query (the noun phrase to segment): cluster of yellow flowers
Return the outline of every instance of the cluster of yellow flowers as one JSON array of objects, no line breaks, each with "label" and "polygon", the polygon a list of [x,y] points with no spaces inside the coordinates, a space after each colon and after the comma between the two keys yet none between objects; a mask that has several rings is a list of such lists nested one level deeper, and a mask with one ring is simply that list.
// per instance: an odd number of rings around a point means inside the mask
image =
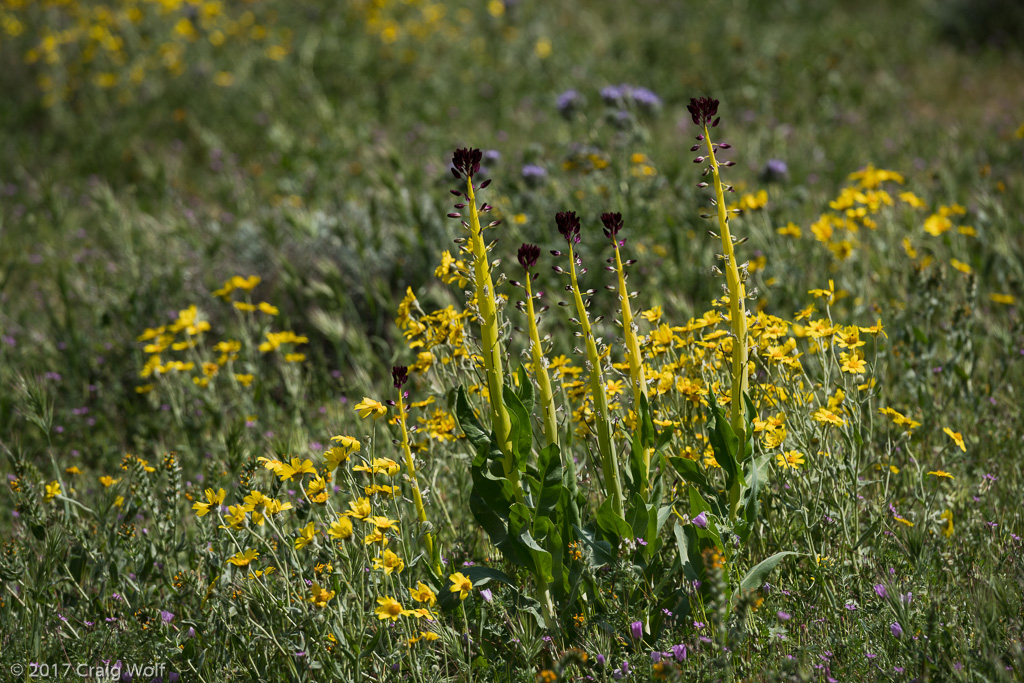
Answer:
[{"label": "cluster of yellow flowers", "polygon": [[[892,215],[880,217],[881,212],[901,206],[913,213],[929,211],[928,203],[911,191],[902,191],[893,196],[884,186],[890,184],[904,185],[906,179],[899,173],[869,166],[847,176],[853,184],[843,187],[836,198],[829,202],[829,211],[823,213],[810,225],[809,230],[817,242],[824,244],[838,261],[845,261],[865,245],[856,237],[862,227],[875,232],[883,224],[897,224]],[[974,226],[961,222],[968,211],[963,205],[954,203],[938,205],[922,219],[910,218],[926,236],[937,237],[947,234],[957,234],[961,240],[976,238],[978,233]],[[923,243],[912,233],[900,236],[900,243],[904,252],[919,268],[926,268],[935,262],[935,256],[927,250],[922,251]],[[802,228],[793,222],[775,230],[780,235],[800,238],[803,234]],[[949,259],[949,266],[962,273],[970,274],[974,271],[969,263],[954,257]],[[1013,294],[989,293],[989,299],[995,303],[1011,305],[1017,301]]]},{"label": "cluster of yellow flowers", "polygon": [[[174,372],[187,373],[198,369],[191,382],[200,387],[207,387],[212,379],[226,366],[233,366],[245,346],[240,339],[224,339],[211,346],[216,355],[206,355],[203,346],[203,334],[211,329],[210,323],[202,317],[196,304],[178,312],[176,320],[170,324],[147,329],[137,337],[148,357],[139,374],[139,378],[148,379]],[[212,294],[233,303],[233,308],[243,314],[262,313],[272,317],[278,315],[278,308],[266,302],[232,301],[231,294],[236,291],[250,292],[261,282],[261,277],[253,275],[248,277],[234,276]],[[282,359],[287,363],[299,363],[305,361],[306,355],[290,350],[294,346],[308,343],[308,338],[289,331],[274,332],[267,331],[263,342],[257,346],[262,354],[280,350],[284,344],[289,346]],[[250,387],[256,377],[250,372],[232,373],[233,379],[243,387]],[[167,351],[186,353],[187,360],[176,359],[164,360]],[[137,393],[149,393],[157,387],[155,383],[147,383],[135,388]],[[243,328],[253,328],[258,325],[254,319],[243,317]]]},{"label": "cluster of yellow flowers", "polygon": [[[290,53],[292,36],[289,28],[275,29],[276,14],[272,11],[262,11],[257,1],[249,0],[241,6],[219,0],[129,0],[107,3],[82,2],[75,0],[0,0],[0,29],[8,40],[20,39],[27,44],[22,56],[25,63],[38,69],[37,84],[42,92],[44,106],[52,106],[86,87],[117,91],[121,103],[130,101],[137,90],[155,74],[179,77],[198,52],[211,58],[247,43],[259,44],[269,60],[281,60]],[[230,86],[235,78],[229,71],[216,71],[211,79],[217,86]]]}]

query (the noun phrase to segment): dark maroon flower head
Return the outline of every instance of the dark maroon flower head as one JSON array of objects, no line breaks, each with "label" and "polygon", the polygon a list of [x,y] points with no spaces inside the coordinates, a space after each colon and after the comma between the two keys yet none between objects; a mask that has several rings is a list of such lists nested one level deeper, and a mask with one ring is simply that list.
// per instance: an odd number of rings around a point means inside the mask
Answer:
[{"label": "dark maroon flower head", "polygon": [[517,257],[519,262],[527,272],[536,264],[540,254],[540,250],[539,246],[527,243],[523,243],[518,251]]},{"label": "dark maroon flower head", "polygon": [[618,213],[605,213],[600,217],[603,224],[603,230],[606,237],[614,241],[616,240],[617,235],[623,226],[622,214]]},{"label": "dark maroon flower head", "polygon": [[464,148],[455,150],[452,161],[452,173],[457,178],[470,178],[479,171],[482,158],[482,154],[481,150],[474,148]]},{"label": "dark maroon flower head", "polygon": [[715,117],[719,106],[719,100],[708,97],[701,97],[699,98],[692,98],[687,108],[691,115],[693,123],[702,128],[708,126],[710,121],[710,127],[716,127],[720,119]]},{"label": "dark maroon flower head", "polygon": [[393,382],[396,389],[400,389],[408,380],[408,368],[405,366],[393,366],[392,371]]},{"label": "dark maroon flower head", "polygon": [[561,235],[566,239],[570,246],[580,243],[580,222],[575,212],[560,212],[556,214],[556,224]]}]

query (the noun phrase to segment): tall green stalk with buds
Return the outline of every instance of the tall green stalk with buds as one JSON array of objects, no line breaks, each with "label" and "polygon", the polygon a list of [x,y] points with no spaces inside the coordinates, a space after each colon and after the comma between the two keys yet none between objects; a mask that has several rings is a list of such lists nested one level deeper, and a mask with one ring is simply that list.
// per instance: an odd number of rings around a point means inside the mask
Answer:
[{"label": "tall green stalk with buds", "polygon": [[[622,487],[620,481],[618,464],[612,434],[606,389],[598,350],[587,310],[589,300],[585,302],[578,282],[577,266],[583,274],[586,270],[574,249],[580,241],[580,221],[574,212],[560,212],[555,216],[558,229],[567,242],[570,267],[568,271],[556,266],[556,272],[570,274],[570,284],[567,288],[572,294],[579,319],[572,319],[582,330],[576,334],[584,339],[591,390],[595,408],[595,418],[602,471],[605,481],[605,488],[613,510],[618,517],[623,517]],[[588,290],[587,295],[593,293]]]},{"label": "tall green stalk with buds", "polygon": [[[712,204],[716,207],[719,232],[723,250],[722,259],[727,282],[731,326],[733,331],[732,350],[732,376],[730,410],[730,422],[733,432],[741,445],[746,442],[745,396],[748,392],[748,355],[747,324],[745,303],[746,293],[735,253],[735,245],[746,240],[736,240],[731,234],[729,223],[729,211],[726,206],[724,195],[726,191],[733,192],[733,187],[722,182],[720,169],[734,165],[732,161],[719,161],[715,152],[731,148],[727,143],[713,143],[709,130],[717,126],[721,118],[716,116],[719,103],[717,99],[704,97],[693,99],[688,107],[694,123],[703,129],[703,133],[697,136],[697,143],[690,151],[699,151],[703,143],[707,153],[694,159],[694,163],[705,163],[704,176],[711,175],[715,194]],[[736,477],[729,488],[730,504],[729,510],[730,518],[735,520],[740,503],[742,477]],[[697,187],[705,188],[709,185],[702,181]]]},{"label": "tall green stalk with buds", "polygon": [[[522,284],[513,281],[512,285],[521,285],[526,293],[526,301],[519,304],[525,309],[528,322],[528,333],[530,341],[530,351],[531,365],[538,387],[538,403],[542,416],[545,444],[558,444],[558,426],[556,408],[546,361],[544,357],[542,342],[538,329],[539,316],[533,301],[540,298],[544,293],[532,291],[532,283],[540,274],[530,272],[535,267],[540,254],[540,247],[524,243],[518,250],[517,258],[525,273],[525,278]],[[546,310],[546,305],[540,311]]]},{"label": "tall green stalk with buds", "polygon": [[[732,237],[729,224],[729,211],[726,206],[724,193],[733,191],[733,187],[722,182],[720,169],[736,164],[731,161],[719,161],[715,152],[731,148],[728,143],[713,143],[709,129],[717,127],[721,117],[716,116],[719,103],[717,99],[704,97],[693,99],[688,107],[694,123],[703,129],[703,133],[696,137],[698,144],[692,147],[690,151],[699,151],[702,145],[707,149],[707,155],[694,158],[695,163],[707,163],[703,175],[711,174],[715,195],[712,203],[717,209],[717,217],[723,252],[722,259],[727,282],[730,312],[730,321],[733,333],[732,372],[730,415],[731,426],[742,442],[744,435],[744,404],[743,397],[748,391],[748,352],[746,311],[745,307],[746,293],[735,254],[735,246],[746,240],[737,240]],[[697,187],[706,188],[709,184],[702,181]],[[734,209],[737,214],[741,211]]]},{"label": "tall green stalk with buds", "polygon": [[[624,262],[622,258],[620,248],[625,245],[625,239],[619,239],[618,235],[624,225],[621,213],[604,213],[601,217],[605,236],[612,241],[614,256],[608,259],[608,270],[615,272],[617,277],[617,286],[608,288],[618,292],[625,350],[630,373],[630,382],[632,386],[634,399],[634,409],[638,420],[642,419],[641,414],[643,400],[648,398],[647,382],[639,346],[638,327],[634,320],[630,302],[631,294],[627,289],[625,266],[632,265],[630,261]],[[649,474],[651,451],[645,448],[643,452],[644,472]],[[650,483],[645,479],[641,484],[641,489],[646,500]]]},{"label": "tall green stalk with buds", "polygon": [[[481,347],[488,390],[492,427],[502,454],[504,474],[515,486],[517,499],[522,500],[522,489],[516,459],[511,441],[512,425],[510,415],[503,401],[504,378],[497,315],[496,296],[488,257],[489,249],[484,240],[479,214],[489,212],[492,207],[486,203],[477,208],[475,190],[482,190],[490,184],[490,180],[484,180],[478,187],[474,182],[474,175],[479,172],[482,153],[479,149],[460,149],[455,152],[452,162],[452,173],[456,178],[465,180],[466,188],[465,193],[455,190],[450,192],[466,201],[455,204],[456,209],[468,211],[469,222],[462,220],[463,227],[469,232],[468,245],[461,248],[472,256],[477,313],[480,330]],[[454,212],[447,215],[452,218],[463,219],[462,213]],[[492,221],[485,227],[496,227],[501,221]]]},{"label": "tall green stalk with buds", "polygon": [[392,373],[394,386],[398,391],[398,401],[394,403],[398,411],[398,420],[401,430],[401,439],[400,444],[412,490],[414,506],[420,526],[424,529],[422,533],[422,544],[427,553],[430,565],[436,575],[440,576],[442,571],[439,549],[436,545],[433,535],[428,531],[429,523],[420,487],[416,468],[409,442],[409,432],[407,422],[410,406],[405,402],[409,397],[409,391],[401,389],[408,380],[408,368],[404,366],[393,366]]},{"label": "tall green stalk with buds", "polygon": [[[709,440],[725,478],[725,491],[692,461],[682,458],[669,458],[676,470],[689,484],[690,522],[677,527],[676,537],[683,558],[682,568],[687,575],[701,577],[705,569],[691,559],[710,549],[724,553],[729,568],[738,547],[749,539],[760,521],[759,490],[766,480],[770,453],[756,454],[753,433],[754,408],[748,394],[748,347],[743,272],[737,263],[735,247],[742,242],[731,235],[724,195],[734,189],[721,181],[721,169],[735,163],[718,159],[717,152],[731,148],[727,143],[714,143],[709,132],[718,125],[718,100],[704,97],[692,99],[688,107],[693,121],[702,131],[691,151],[706,149],[706,153],[695,158],[694,163],[707,164],[702,175],[712,177],[715,195],[711,202],[717,207],[718,232],[723,248],[722,256],[733,336],[730,419],[718,405],[713,391],[709,395],[711,417],[708,424]],[[797,553],[782,551],[758,563],[739,582],[739,588],[744,591],[761,584],[770,571],[784,558]],[[702,180],[697,187],[707,188],[710,184]]]}]

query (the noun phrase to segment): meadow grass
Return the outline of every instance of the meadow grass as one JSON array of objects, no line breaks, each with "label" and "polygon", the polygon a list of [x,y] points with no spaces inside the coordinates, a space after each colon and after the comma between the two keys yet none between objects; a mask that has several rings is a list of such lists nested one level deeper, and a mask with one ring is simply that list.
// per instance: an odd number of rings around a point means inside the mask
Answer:
[{"label": "meadow grass", "polygon": [[956,2],[834,3],[731,1],[716,4],[369,1],[342,3],[0,0],[0,408],[0,455],[7,484],[0,498],[0,678],[125,679],[131,665],[163,680],[1018,680],[1022,670],[1021,384],[1024,379],[1024,238],[1024,92],[1012,13],[992,32],[995,1],[972,13]]}]

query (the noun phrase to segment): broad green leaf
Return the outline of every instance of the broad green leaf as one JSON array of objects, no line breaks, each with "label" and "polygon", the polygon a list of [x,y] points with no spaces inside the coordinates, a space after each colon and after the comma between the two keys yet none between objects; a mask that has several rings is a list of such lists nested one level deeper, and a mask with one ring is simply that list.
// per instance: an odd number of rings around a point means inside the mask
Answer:
[{"label": "broad green leaf", "polygon": [[520,365],[517,375],[519,383],[518,389],[516,393],[523,405],[528,415],[532,415],[535,404],[535,391],[533,383],[527,374],[524,367]]},{"label": "broad green leaf", "polygon": [[674,456],[667,459],[676,471],[684,480],[700,489],[702,492],[710,497],[717,497],[717,491],[712,487],[696,462],[682,457]]},{"label": "broad green leaf", "polygon": [[524,504],[515,503],[510,507],[509,516],[509,538],[528,553],[532,562],[527,566],[538,580],[549,584],[552,579],[552,555],[539,545],[530,532],[532,525],[532,516],[529,510]]},{"label": "broad green leaf", "polygon": [[532,444],[532,426],[529,415],[520,399],[509,385],[504,385],[503,390],[503,398],[510,417],[511,425],[510,439],[515,456],[517,468],[521,471],[530,456]]},{"label": "broad green leaf", "polygon": [[642,434],[639,427],[634,433],[631,443],[629,462],[626,479],[627,493],[629,497],[643,489],[648,477],[648,472],[644,462],[644,450]]},{"label": "broad green leaf", "polygon": [[763,584],[765,579],[768,575],[785,557],[793,555],[801,555],[801,553],[790,551],[784,551],[775,554],[759,563],[748,572],[741,581],[740,586],[741,591],[747,591],[757,587]]},{"label": "broad green leaf", "polygon": [[490,437],[481,424],[469,403],[464,387],[460,386],[457,393],[455,413],[461,428],[474,448],[479,450],[481,446],[490,442]]},{"label": "broad green leaf", "polygon": [[700,546],[699,539],[692,525],[685,525],[677,523],[673,530],[677,545],[682,570],[685,577],[688,581],[702,580],[705,572],[700,556]]},{"label": "broad green leaf", "polygon": [[709,431],[709,437],[716,460],[723,470],[726,476],[726,488],[728,491],[739,478],[742,486],[742,474],[738,467],[738,458],[739,440],[728,421],[726,415],[717,404],[713,392],[709,392],[713,422]]},{"label": "broad green leaf", "polygon": [[473,584],[475,588],[484,586],[493,581],[504,584],[513,588],[518,589],[518,587],[514,580],[504,573],[497,569],[490,567],[475,565],[463,570],[463,574],[469,578]]},{"label": "broad green leaf", "polygon": [[555,511],[563,491],[562,483],[563,477],[561,457],[557,444],[551,444],[540,451],[538,458],[538,481],[539,487],[535,494],[536,507],[535,517],[540,518],[550,517]]},{"label": "broad green leaf", "polygon": [[605,538],[614,541],[613,546],[617,548],[619,543],[625,539],[632,539],[632,531],[630,525],[621,517],[614,512],[611,499],[609,498],[603,503],[599,509],[596,517],[598,526],[605,534]]}]

